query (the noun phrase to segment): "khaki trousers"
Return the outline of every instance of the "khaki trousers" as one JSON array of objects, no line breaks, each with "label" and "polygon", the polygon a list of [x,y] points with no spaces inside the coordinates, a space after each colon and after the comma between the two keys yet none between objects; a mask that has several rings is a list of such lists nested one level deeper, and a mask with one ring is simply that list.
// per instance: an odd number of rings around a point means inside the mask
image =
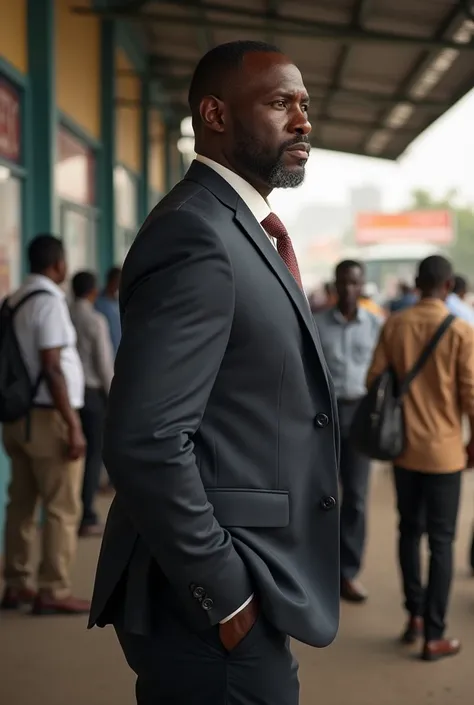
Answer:
[{"label": "khaki trousers", "polygon": [[6,451],[11,460],[11,478],[6,518],[5,540],[4,575],[6,585],[15,588],[34,588],[35,569],[32,555],[37,533],[36,512],[40,499],[44,510],[44,521],[42,529],[42,549],[37,584],[38,589],[48,593],[58,600],[71,595],[71,567],[76,552],[78,527],[82,511],[81,492],[84,470],[84,460],[70,461],[67,456],[67,427],[57,410],[36,408],[31,411],[29,440],[28,438],[25,419],[3,426],[3,440]]}]

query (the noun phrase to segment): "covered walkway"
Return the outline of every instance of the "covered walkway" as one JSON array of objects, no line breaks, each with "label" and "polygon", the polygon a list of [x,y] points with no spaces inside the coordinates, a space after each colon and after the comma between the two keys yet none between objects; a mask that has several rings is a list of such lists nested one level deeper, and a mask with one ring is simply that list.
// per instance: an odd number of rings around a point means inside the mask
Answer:
[{"label": "covered walkway", "polygon": [[[459,657],[436,664],[425,664],[415,659],[415,652],[399,647],[395,638],[401,628],[403,619],[397,574],[394,559],[395,519],[389,475],[383,470],[374,473],[372,489],[369,545],[364,580],[372,593],[367,606],[344,606],[339,637],[330,649],[318,651],[296,644],[295,649],[301,665],[302,705],[448,705],[456,703],[467,705],[472,702],[474,691],[472,665],[474,649],[474,581],[466,571],[466,558],[474,509],[474,476],[466,474],[463,493],[463,503],[456,554],[457,568],[450,617],[450,632],[463,640],[464,650]],[[130,705],[134,702],[132,677],[123,663],[111,629],[86,632],[84,619],[68,618],[48,618],[34,619],[24,615],[2,616],[0,648],[0,705],[33,705],[38,702],[54,705]],[[76,574],[76,592],[86,595],[90,592],[99,542],[81,542]]]}]

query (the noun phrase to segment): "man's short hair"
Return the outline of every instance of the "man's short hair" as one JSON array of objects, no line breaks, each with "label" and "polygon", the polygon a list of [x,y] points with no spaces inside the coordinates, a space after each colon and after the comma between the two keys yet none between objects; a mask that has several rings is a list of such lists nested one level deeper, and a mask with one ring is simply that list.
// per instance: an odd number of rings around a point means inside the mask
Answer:
[{"label": "man's short hair", "polygon": [[422,289],[426,291],[433,290],[440,288],[453,278],[453,268],[451,262],[446,258],[440,255],[432,255],[420,262],[418,270],[417,285]]},{"label": "man's short hair", "polygon": [[356,268],[360,269],[362,274],[365,274],[365,269],[363,263],[359,261],[347,259],[342,261],[336,266],[335,273],[336,278],[343,272],[351,269]]},{"label": "man's short hair", "polygon": [[75,298],[80,299],[85,298],[91,294],[97,287],[97,277],[93,272],[87,271],[82,271],[75,274],[72,280],[72,290]]},{"label": "man's short hair", "polygon": [[191,82],[188,95],[188,102],[193,117],[197,117],[198,112],[201,101],[206,95],[220,96],[224,82],[229,78],[229,74],[239,68],[245,55],[249,53],[283,53],[277,46],[264,42],[244,40],[231,42],[217,46],[204,55],[199,62],[194,72]]},{"label": "man's short hair", "polygon": [[108,285],[117,279],[121,277],[122,270],[119,266],[115,266],[111,268],[110,268],[107,274],[106,281]]},{"label": "man's short hair", "polygon": [[62,241],[58,238],[49,234],[40,234],[32,240],[28,247],[28,257],[30,273],[40,274],[57,265],[60,261],[64,259],[64,249]]},{"label": "man's short hair", "polygon": [[468,283],[466,279],[460,275],[455,275],[454,280],[453,292],[457,295],[463,295],[467,292],[468,288]]}]

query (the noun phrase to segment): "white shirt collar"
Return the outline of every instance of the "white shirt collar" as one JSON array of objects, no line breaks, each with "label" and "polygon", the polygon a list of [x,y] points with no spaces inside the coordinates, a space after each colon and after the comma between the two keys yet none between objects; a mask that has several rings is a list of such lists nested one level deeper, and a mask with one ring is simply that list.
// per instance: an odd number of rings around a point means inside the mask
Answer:
[{"label": "white shirt collar", "polygon": [[271,213],[271,209],[268,203],[257,191],[254,187],[236,173],[211,159],[198,154],[195,159],[211,168],[223,178],[238,194],[245,203],[256,219],[260,223]]},{"label": "white shirt collar", "polygon": [[26,283],[29,289],[30,285],[38,285],[40,288],[47,289],[57,296],[64,299],[66,298],[66,293],[58,285],[53,282],[50,278],[40,274],[30,274],[27,278]]}]

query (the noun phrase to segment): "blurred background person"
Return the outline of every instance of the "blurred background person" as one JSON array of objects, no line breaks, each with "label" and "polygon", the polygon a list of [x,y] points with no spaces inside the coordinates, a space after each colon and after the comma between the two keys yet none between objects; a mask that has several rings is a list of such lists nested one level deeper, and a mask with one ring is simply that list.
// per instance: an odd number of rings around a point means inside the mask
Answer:
[{"label": "blurred background person", "polygon": [[122,268],[114,267],[109,270],[106,279],[106,284],[104,290],[97,298],[95,302],[95,307],[98,312],[104,315],[107,321],[114,354],[116,355],[120,341],[121,335],[121,327],[119,307],[119,291]]},{"label": "blurred background person", "polygon": [[[81,510],[80,498],[84,469],[85,441],[78,412],[84,404],[84,375],[76,344],[76,334],[71,319],[62,285],[66,278],[67,268],[62,241],[46,233],[35,238],[28,247],[30,274],[19,290],[12,295],[9,303],[14,306],[25,300],[15,315],[13,323],[23,360],[34,389],[32,407],[26,417],[3,425],[3,441],[12,469],[6,520],[4,578],[6,587],[1,605],[2,609],[14,610],[26,603],[33,603],[33,613],[37,615],[64,614],[80,614],[89,612],[89,602],[73,597],[71,587],[71,572],[77,545],[77,534]],[[38,576],[33,561],[33,551],[37,536],[36,511],[39,500],[43,506],[41,558]],[[32,292],[40,292],[26,299]]]},{"label": "blurred background person", "polygon": [[466,279],[457,273],[454,278],[453,290],[448,296],[446,300],[446,304],[451,313],[472,325],[474,325],[474,309],[465,302],[468,291],[468,284]]},{"label": "blurred background person", "polygon": [[341,435],[340,481],[342,486],[341,522],[340,535],[341,559],[341,596],[349,602],[364,602],[368,596],[366,589],[357,579],[361,567],[366,537],[366,503],[368,491],[370,468],[370,460],[354,449],[349,437],[351,425],[359,403],[366,392],[366,377],[382,324],[381,318],[359,305],[364,284],[364,266],[357,261],[347,260],[337,265],[335,272],[336,305],[314,316],[320,336],[325,356],[335,387],[338,404]]},{"label": "blurred background person", "polygon": [[93,505],[99,487],[102,465],[102,437],[106,406],[106,402],[114,372],[114,355],[107,320],[104,316],[93,308],[98,295],[97,277],[93,272],[83,271],[73,276],[72,285],[74,301],[71,307],[71,317],[77,332],[77,346],[84,370],[85,380],[84,405],[80,412],[83,429],[87,442],[87,446],[82,494],[83,513],[79,531],[80,536],[95,536],[102,535],[103,529]]},{"label": "blurred background person", "polygon": [[405,282],[400,282],[398,297],[388,303],[387,308],[390,313],[394,313],[413,305],[418,301],[418,296],[415,287]]}]

